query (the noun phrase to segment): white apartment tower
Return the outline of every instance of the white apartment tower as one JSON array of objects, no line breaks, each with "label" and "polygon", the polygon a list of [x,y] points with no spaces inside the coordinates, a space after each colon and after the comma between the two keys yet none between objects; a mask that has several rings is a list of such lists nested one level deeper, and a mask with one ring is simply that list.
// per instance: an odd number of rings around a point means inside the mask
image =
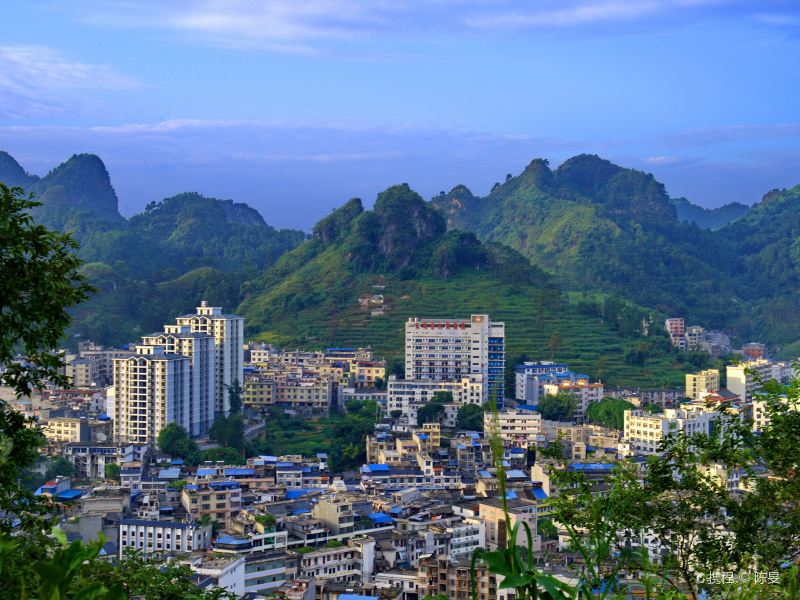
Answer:
[{"label": "white apartment tower", "polygon": [[215,378],[216,370],[216,346],[214,338],[210,334],[189,332],[189,326],[173,325],[165,325],[165,333],[155,333],[142,339],[145,346],[163,346],[167,353],[181,355],[189,358],[191,371],[190,384],[189,423],[192,427],[187,429],[191,435],[196,437],[206,433],[214,421],[216,390]]},{"label": "white apartment tower", "polygon": [[458,319],[435,319],[409,318],[405,330],[405,376],[407,380],[459,381],[466,376],[482,374],[486,385],[486,400],[494,400],[501,406],[504,398],[505,338],[504,323],[494,323],[485,315],[471,315],[470,320]]},{"label": "white apartment tower", "polygon": [[114,359],[114,436],[117,442],[154,445],[161,430],[170,423],[176,423],[191,431],[191,360],[185,356],[167,352],[164,346],[140,345],[132,356]]},{"label": "white apartment tower", "polygon": [[210,307],[206,301],[202,301],[195,314],[184,315],[176,318],[176,325],[188,327],[190,332],[207,334],[213,336],[215,343],[215,407],[214,411],[216,415],[229,413],[229,406],[227,388],[235,382],[242,384],[243,380],[243,370],[244,318],[235,315],[223,314],[221,307]]}]

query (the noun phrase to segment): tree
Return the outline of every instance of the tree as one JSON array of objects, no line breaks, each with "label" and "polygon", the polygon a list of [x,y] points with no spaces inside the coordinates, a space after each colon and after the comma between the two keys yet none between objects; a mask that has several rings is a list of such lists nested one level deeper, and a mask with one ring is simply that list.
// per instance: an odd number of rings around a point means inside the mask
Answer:
[{"label": "tree", "polygon": [[212,425],[209,431],[209,438],[226,448],[232,448],[238,451],[242,450],[245,444],[244,431],[244,420],[241,412],[227,417],[222,416],[217,418]]},{"label": "tree", "polygon": [[462,430],[475,431],[483,431],[483,425],[484,421],[483,417],[484,413],[484,409],[482,406],[475,404],[467,404],[459,408],[457,415],[457,428]]},{"label": "tree", "polygon": [[162,429],[158,436],[157,443],[160,450],[165,453],[173,457],[180,458],[192,463],[196,463],[198,459],[199,449],[195,441],[191,439],[187,430],[181,426],[174,423],[171,423]]},{"label": "tree", "polygon": [[443,403],[432,400],[418,409],[417,414],[417,422],[420,426],[425,423],[436,422],[440,421],[441,418],[444,413],[444,405]]},{"label": "tree", "polygon": [[227,391],[230,414],[233,415],[241,412],[242,408],[243,391],[238,379],[234,379],[233,383],[227,387]]},{"label": "tree", "polygon": [[[0,362],[6,369],[0,373],[0,383],[11,387],[18,396],[28,395],[33,387],[37,387],[48,381],[66,385],[65,377],[59,373],[63,357],[52,352],[59,344],[70,319],[67,309],[86,299],[92,290],[79,270],[82,261],[72,252],[77,247],[70,235],[52,231],[41,225],[35,224],[30,211],[41,204],[25,197],[22,188],[9,188],[0,182],[0,299]],[[17,350],[25,356],[25,363],[13,361]]]},{"label": "tree", "polygon": [[76,473],[75,465],[65,457],[58,457],[49,463],[45,472],[45,480],[52,480],[59,476],[68,477],[74,477]]},{"label": "tree", "polygon": [[402,416],[402,410],[398,409],[397,409],[390,411],[390,417],[395,420],[398,419]]},{"label": "tree", "polygon": [[538,409],[541,414],[543,419],[558,421],[571,421],[578,405],[577,400],[573,394],[566,392],[560,392],[553,395],[547,395],[538,402]]},{"label": "tree", "polygon": [[598,402],[591,403],[587,409],[587,418],[589,422],[620,430],[624,428],[624,410],[632,410],[636,408],[633,404],[625,400],[607,397]]},{"label": "tree", "polygon": [[561,346],[563,340],[561,334],[558,332],[554,332],[549,336],[547,343],[547,348],[551,354],[551,361],[554,358],[555,354]]},{"label": "tree", "polygon": [[105,465],[105,478],[119,481],[121,468],[117,463],[109,463]]}]

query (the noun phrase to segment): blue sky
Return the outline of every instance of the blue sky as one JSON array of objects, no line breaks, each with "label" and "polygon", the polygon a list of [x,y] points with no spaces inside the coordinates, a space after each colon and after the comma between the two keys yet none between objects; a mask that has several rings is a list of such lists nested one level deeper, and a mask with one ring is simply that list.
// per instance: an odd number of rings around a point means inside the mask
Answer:
[{"label": "blue sky", "polygon": [[579,152],[593,152],[627,166],[652,172],[672,193],[709,207],[732,201],[754,203],[769,189],[800,184],[800,4],[794,0],[318,0],[7,1],[4,5],[4,34],[0,44],[0,144],[31,172],[42,174],[75,152],[95,152],[107,163],[124,214],[132,214],[152,200],[189,190],[250,203],[274,225],[306,228],[350,197],[372,198],[392,183],[407,182],[427,197],[462,182],[481,195],[508,173],[519,173],[532,158],[547,157],[554,165]]}]

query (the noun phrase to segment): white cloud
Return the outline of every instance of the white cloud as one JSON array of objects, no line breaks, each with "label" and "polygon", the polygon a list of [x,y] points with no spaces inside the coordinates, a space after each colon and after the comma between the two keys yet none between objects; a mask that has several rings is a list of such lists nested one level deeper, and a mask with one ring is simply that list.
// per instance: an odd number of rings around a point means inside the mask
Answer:
[{"label": "white cloud", "polygon": [[53,48],[38,46],[0,46],[0,118],[25,118],[46,116],[53,113],[72,112],[79,109],[82,103],[75,93],[84,94],[88,90],[126,90],[138,85],[134,79],[118,74],[108,67],[72,60]]}]

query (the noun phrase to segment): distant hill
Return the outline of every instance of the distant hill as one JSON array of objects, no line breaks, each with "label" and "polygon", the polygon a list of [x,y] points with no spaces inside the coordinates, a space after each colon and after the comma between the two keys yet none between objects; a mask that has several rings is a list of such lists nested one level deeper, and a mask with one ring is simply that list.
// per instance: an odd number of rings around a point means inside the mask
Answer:
[{"label": "distant hill", "polygon": [[702,228],[707,229],[716,230],[741,217],[748,213],[749,207],[743,204],[734,202],[712,209],[704,208],[693,204],[684,198],[673,198],[672,202],[676,208],[678,220],[690,223],[695,223]]},{"label": "distant hill", "polygon": [[[450,228],[474,231],[482,240],[499,242],[515,248],[569,289],[610,291],[643,306],[652,307],[666,314],[685,316],[692,322],[733,332],[744,338],[753,335],[781,346],[800,339],[800,326],[786,294],[795,294],[800,255],[795,247],[798,233],[797,189],[772,192],[751,209],[733,203],[710,212],[668,195],[664,187],[650,174],[620,167],[593,155],[581,155],[570,159],[553,171],[545,160],[533,160],[523,173],[495,186],[487,197],[475,197],[464,185],[433,198],[432,203],[446,218]],[[792,318],[782,323],[777,313]]]},{"label": "distant hill", "polygon": [[200,297],[232,308],[241,301],[240,288],[244,281],[257,275],[286,251],[295,247],[307,237],[305,233],[294,230],[277,230],[266,224],[258,212],[245,204],[205,197],[195,193],[184,193],[148,205],[144,211],[128,220],[119,214],[117,197],[102,159],[93,155],[75,155],[42,178],[27,174],[21,165],[7,153],[0,151],[0,182],[22,187],[43,204],[33,212],[36,219],[50,227],[71,232],[79,243],[78,253],[86,263],[83,268],[99,291],[75,311],[76,321],[70,333],[105,343],[135,341],[138,336],[159,327],[177,313],[193,309]]},{"label": "distant hill", "polygon": [[[404,321],[410,316],[456,317],[484,311],[507,324],[509,365],[522,355],[567,357],[573,366],[618,383],[661,385],[682,382],[682,371],[673,365],[679,360],[660,331],[645,339],[636,329],[650,313],[616,299],[609,299],[604,319],[597,297],[587,297],[570,302],[562,294],[554,279],[512,250],[499,244],[479,242],[474,234],[453,230],[447,232],[444,218],[405,184],[390,188],[378,195],[373,210],[365,210],[358,198],[348,202],[315,225],[312,237],[282,257],[260,277],[244,284],[245,299],[237,310],[246,317],[247,328],[264,340],[296,346],[371,345],[397,365],[402,363]],[[642,366],[637,348],[648,354]]]}]

